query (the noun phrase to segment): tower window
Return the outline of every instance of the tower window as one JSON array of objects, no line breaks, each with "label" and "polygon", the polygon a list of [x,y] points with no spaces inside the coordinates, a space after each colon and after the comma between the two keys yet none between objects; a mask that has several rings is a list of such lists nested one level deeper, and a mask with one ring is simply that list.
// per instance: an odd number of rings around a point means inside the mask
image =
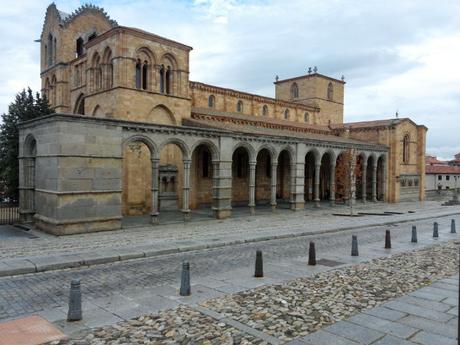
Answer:
[{"label": "tower window", "polygon": [[161,65],[160,72],[160,92],[163,93],[165,92],[165,85],[164,81],[165,69],[164,65]]},{"label": "tower window", "polygon": [[289,119],[290,115],[289,109],[286,109],[284,113],[284,119],[287,120]]},{"label": "tower window", "polygon": [[237,112],[243,112],[243,103],[240,99],[237,104]]},{"label": "tower window", "polygon": [[264,116],[268,116],[268,106],[266,105],[264,105],[262,109],[262,115]]},{"label": "tower window", "polygon": [[147,61],[144,61],[144,63],[142,67],[142,89],[147,90],[148,86],[148,65]]},{"label": "tower window", "polygon": [[403,163],[409,163],[410,153],[409,155],[410,145],[410,138],[408,134],[407,133],[404,137],[403,142]]},{"label": "tower window", "polygon": [[299,91],[297,83],[293,83],[291,86],[291,96],[293,99],[297,99],[299,96]]},{"label": "tower window", "polygon": [[309,114],[310,113],[306,112],[304,114],[304,122],[309,123]]},{"label": "tower window", "polygon": [[96,38],[97,37],[97,33],[95,32],[88,37],[88,41],[90,41]]},{"label": "tower window", "polygon": [[84,43],[82,38],[80,36],[76,41],[76,53],[77,57],[81,57],[79,56],[83,55],[83,45]]},{"label": "tower window", "polygon": [[331,82],[328,84],[327,95],[327,99],[331,101],[333,100],[333,86]]},{"label": "tower window", "polygon": [[136,88],[139,89],[141,88],[141,74],[142,66],[141,68],[141,63],[138,59],[138,62],[136,64],[136,68],[135,72],[136,74],[135,76]]},{"label": "tower window", "polygon": [[166,92],[167,94],[171,94],[171,67],[169,66],[168,65],[165,76]]},{"label": "tower window", "polygon": [[211,108],[215,108],[215,97],[214,95],[210,95],[208,99],[208,107]]}]

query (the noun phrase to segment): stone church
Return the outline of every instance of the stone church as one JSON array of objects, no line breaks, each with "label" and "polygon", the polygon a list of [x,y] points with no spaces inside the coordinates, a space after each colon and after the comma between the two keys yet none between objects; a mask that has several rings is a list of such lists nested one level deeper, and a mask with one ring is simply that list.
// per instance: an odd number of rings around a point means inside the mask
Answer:
[{"label": "stone church", "polygon": [[189,80],[190,46],[135,28],[121,26],[97,6],[86,5],[69,14],[60,11],[52,4],[48,7],[40,39],[42,93],[47,96],[57,113],[20,124],[20,212],[23,220],[33,222],[40,228],[56,235],[119,229],[124,217],[144,215],[152,223],[161,222],[162,214],[179,211],[187,221],[199,210],[220,219],[230,217],[234,208],[244,208],[253,215],[258,209],[283,207],[308,212],[308,205],[319,207],[344,203],[393,202],[424,199],[425,153],[426,127],[406,118],[350,123],[343,122],[345,81],[318,73],[316,68],[298,76],[274,81],[275,97],[271,98]]}]

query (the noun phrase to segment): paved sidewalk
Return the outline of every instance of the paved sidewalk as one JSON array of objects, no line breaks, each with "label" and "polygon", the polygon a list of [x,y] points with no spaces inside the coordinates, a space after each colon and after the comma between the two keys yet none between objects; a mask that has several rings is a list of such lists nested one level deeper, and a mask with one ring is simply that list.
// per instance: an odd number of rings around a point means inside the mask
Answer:
[{"label": "paved sidewalk", "polygon": [[286,210],[279,210],[274,214],[268,213],[225,220],[214,220],[185,224],[177,224],[131,228],[110,232],[57,237],[34,231],[30,231],[39,238],[28,239],[24,238],[6,237],[0,242],[0,276],[8,276],[101,264],[134,259],[227,246],[238,244],[326,233],[406,222],[411,222],[443,216],[460,214],[460,207],[442,207],[439,202],[414,202],[395,204],[358,204],[355,208],[355,212],[368,212],[378,214],[355,217],[333,216],[333,213],[346,214],[350,209],[344,205],[332,208],[308,209],[297,212]]},{"label": "paved sidewalk", "polygon": [[458,305],[458,295],[459,283],[458,274],[449,278],[443,279],[429,286],[423,288],[364,312],[356,315],[347,320],[338,322],[306,337],[289,342],[288,345],[359,345],[414,345],[418,344],[427,345],[457,345]]},{"label": "paved sidewalk", "polygon": [[[343,250],[336,250],[319,252],[317,260],[324,259],[336,261],[338,266],[331,267],[327,265],[307,266],[306,252],[304,256],[281,260],[272,260],[268,257],[265,258],[265,278],[253,278],[253,265],[242,267],[236,267],[230,271],[222,272],[216,271],[212,274],[205,276],[198,276],[192,274],[192,296],[182,297],[178,295],[179,277],[173,282],[165,285],[155,287],[129,290],[113,293],[108,292],[108,296],[95,298],[84,296],[84,321],[69,324],[65,320],[67,310],[66,306],[58,306],[38,312],[39,315],[56,324],[67,334],[76,335],[89,329],[106,325],[110,325],[145,314],[149,314],[175,307],[182,303],[195,307],[203,301],[265,285],[279,284],[300,277],[307,277],[323,271],[334,269],[367,261],[374,258],[387,257],[395,254],[423,248],[435,244],[458,239],[459,234],[450,234],[447,229],[440,230],[440,239],[433,239],[430,233],[419,234],[419,242],[415,244],[409,242],[409,229],[406,236],[393,239],[393,246],[391,250],[383,250],[383,232],[382,240],[377,243],[361,244],[359,257],[351,257],[348,244]],[[328,344],[342,344],[333,342]],[[86,279],[92,279],[89,275]],[[259,338],[264,335],[258,334]]]}]

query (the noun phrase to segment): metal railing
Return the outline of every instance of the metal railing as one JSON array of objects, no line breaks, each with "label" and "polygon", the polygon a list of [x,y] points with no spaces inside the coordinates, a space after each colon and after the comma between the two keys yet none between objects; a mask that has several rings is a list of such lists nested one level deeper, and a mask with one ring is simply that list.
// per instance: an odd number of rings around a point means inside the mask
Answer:
[{"label": "metal railing", "polygon": [[11,224],[15,223],[19,221],[19,217],[18,204],[14,203],[4,203],[0,202],[0,225]]}]

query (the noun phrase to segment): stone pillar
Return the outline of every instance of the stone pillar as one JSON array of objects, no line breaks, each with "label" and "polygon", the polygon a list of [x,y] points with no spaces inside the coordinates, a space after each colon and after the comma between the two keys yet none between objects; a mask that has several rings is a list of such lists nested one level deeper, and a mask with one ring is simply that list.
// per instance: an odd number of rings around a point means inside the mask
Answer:
[{"label": "stone pillar", "polygon": [[333,206],[335,205],[335,195],[336,187],[335,183],[336,169],[336,163],[334,160],[330,165],[330,205]]},{"label": "stone pillar", "polygon": [[[387,194],[386,190],[387,186],[387,171],[386,166],[387,158],[385,155],[384,158],[382,160],[382,182],[383,200],[385,202],[387,202]],[[419,182],[420,184],[420,181]]]},{"label": "stone pillar", "polygon": [[362,168],[362,202],[365,203],[366,203],[367,197],[367,160],[365,159],[363,159]]},{"label": "stone pillar", "polygon": [[375,202],[377,201],[377,159],[375,159],[373,160],[372,173],[372,201]]},{"label": "stone pillar", "polygon": [[255,214],[255,184],[256,166],[256,162],[252,161],[250,162],[249,163],[249,203],[248,205],[250,210],[250,214],[253,215]]},{"label": "stone pillar", "polygon": [[184,159],[183,162],[183,170],[184,174],[183,181],[183,210],[182,210],[184,217],[184,221],[189,221],[190,219],[189,199],[190,185],[190,170],[191,160],[189,159]]},{"label": "stone pillar", "polygon": [[159,159],[156,158],[151,160],[152,176],[152,185],[151,189],[152,193],[152,202],[151,219],[151,223],[154,224],[158,224],[159,222]]},{"label": "stone pillar", "polygon": [[357,157],[354,151],[356,150],[352,149],[350,155],[350,169],[349,173],[350,177],[350,187],[349,185],[350,191],[350,205],[355,205],[356,199],[356,159]]},{"label": "stone pillar", "polygon": [[271,203],[272,211],[276,210],[277,203],[276,200],[277,179],[277,168],[278,164],[274,162],[271,165]]},{"label": "stone pillar", "polygon": [[320,183],[320,171],[321,163],[315,163],[315,167],[314,186],[315,184],[314,196],[315,206],[318,207],[320,206],[320,195],[319,191]]},{"label": "stone pillar", "polygon": [[213,209],[214,217],[218,219],[223,219],[227,218],[231,216],[231,205],[232,183],[232,160],[227,161],[221,160],[222,161],[213,162],[213,178],[214,182],[213,189],[214,193],[213,198]]}]

